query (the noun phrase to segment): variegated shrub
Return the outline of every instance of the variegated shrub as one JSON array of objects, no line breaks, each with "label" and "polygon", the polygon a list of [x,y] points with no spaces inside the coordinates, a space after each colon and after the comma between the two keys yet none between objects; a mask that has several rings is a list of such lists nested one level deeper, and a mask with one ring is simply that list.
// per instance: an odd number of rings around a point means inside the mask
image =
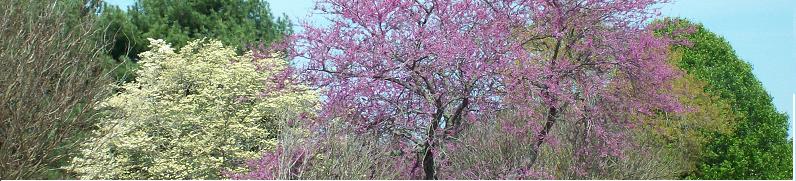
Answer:
[{"label": "variegated shrub", "polygon": [[264,150],[272,149],[275,145],[280,120],[286,116],[315,111],[318,100],[317,93],[300,85],[284,83],[287,61],[276,58],[256,58],[250,51],[242,56],[238,55],[233,47],[224,47],[221,42],[213,40],[194,40],[176,52],[164,40],[151,40],[150,51],[142,53],[141,68],[138,72],[137,80],[118,87],[120,92],[101,103],[97,108],[104,111],[104,118],[97,124],[98,128],[86,142],[81,155],[73,160],[69,169],[77,173],[82,179],[216,179],[221,177],[221,170],[244,171],[238,166],[245,160],[259,157]]}]

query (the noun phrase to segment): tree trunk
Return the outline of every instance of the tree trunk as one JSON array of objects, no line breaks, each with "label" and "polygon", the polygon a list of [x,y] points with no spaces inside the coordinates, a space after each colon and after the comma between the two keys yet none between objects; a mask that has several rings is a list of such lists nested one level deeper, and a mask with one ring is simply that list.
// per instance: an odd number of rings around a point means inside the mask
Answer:
[{"label": "tree trunk", "polygon": [[427,180],[433,180],[437,179],[435,175],[434,161],[433,152],[428,146],[426,149],[426,153],[423,160],[424,173],[425,173],[424,179]]},{"label": "tree trunk", "polygon": [[432,121],[429,126],[427,134],[428,139],[427,140],[424,147],[423,167],[424,173],[424,179],[429,180],[437,179],[435,172],[435,164],[433,150],[434,144],[434,140],[435,132],[441,122],[444,112],[444,107],[442,103],[441,99],[437,98],[435,102],[435,105],[437,108]]},{"label": "tree trunk", "polygon": [[426,142],[424,147],[423,154],[424,152],[423,161],[424,179],[427,180],[431,180],[436,179],[435,172],[435,164],[433,153],[433,141],[434,143],[433,137],[435,133],[436,125],[440,122],[436,121],[433,121],[435,122],[432,122],[427,133],[429,137]]},{"label": "tree trunk", "polygon": [[545,138],[553,126],[555,122],[555,120],[558,115],[558,110],[554,107],[550,107],[549,110],[545,124],[544,128],[543,129],[537,136],[537,142],[533,145],[531,153],[531,159],[528,167],[532,167],[535,163],[538,157],[540,148],[543,143],[544,143],[545,139]]},{"label": "tree trunk", "polygon": [[538,136],[538,139],[536,144],[535,145],[535,149],[538,149],[544,141],[546,136],[549,132],[555,122],[555,118],[557,117],[557,110],[555,107],[551,107],[547,116],[547,119],[544,127],[542,131]]}]

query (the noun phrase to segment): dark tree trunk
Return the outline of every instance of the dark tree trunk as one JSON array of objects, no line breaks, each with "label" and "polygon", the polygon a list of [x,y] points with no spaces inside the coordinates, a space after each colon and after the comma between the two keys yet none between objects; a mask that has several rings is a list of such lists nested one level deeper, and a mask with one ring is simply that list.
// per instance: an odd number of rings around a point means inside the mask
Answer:
[{"label": "dark tree trunk", "polygon": [[469,99],[465,98],[455,111],[452,118],[450,120],[446,120],[446,125],[445,130],[452,135],[458,135],[458,132],[461,131],[462,127],[463,117],[466,113],[466,109],[468,108],[469,104]]},{"label": "dark tree trunk", "polygon": [[430,148],[426,148],[426,153],[423,160],[424,172],[425,174],[424,179],[427,180],[433,180],[437,179],[435,175],[435,172],[433,152]]},{"label": "dark tree trunk", "polygon": [[538,136],[538,140],[534,146],[535,149],[538,149],[541,145],[544,142],[545,138],[554,124],[555,123],[555,119],[558,113],[557,114],[557,110],[555,107],[551,107],[547,116],[547,119],[545,125],[543,129]]},{"label": "dark tree trunk", "polygon": [[436,126],[439,122],[438,121],[434,121],[430,127],[427,133],[429,137],[426,142],[424,147],[423,154],[424,154],[422,164],[423,162],[424,178],[424,179],[429,180],[436,179],[435,172],[435,164],[432,147],[434,146],[433,141],[434,143],[433,137],[435,133]]},{"label": "dark tree trunk", "polygon": [[550,131],[554,124],[558,115],[558,110],[554,107],[550,107],[548,111],[549,111],[546,119],[545,125],[543,129],[537,136],[537,142],[533,145],[531,153],[531,159],[529,165],[529,167],[533,166],[535,163],[539,155],[539,151],[541,146],[544,142],[546,137]]},{"label": "dark tree trunk", "polygon": [[437,108],[432,121],[429,126],[427,134],[428,139],[427,140],[424,147],[423,166],[424,174],[424,179],[428,180],[437,179],[435,172],[435,166],[434,155],[433,151],[434,143],[435,132],[442,120],[445,108],[442,103],[441,99],[437,98],[435,102],[435,105]]}]

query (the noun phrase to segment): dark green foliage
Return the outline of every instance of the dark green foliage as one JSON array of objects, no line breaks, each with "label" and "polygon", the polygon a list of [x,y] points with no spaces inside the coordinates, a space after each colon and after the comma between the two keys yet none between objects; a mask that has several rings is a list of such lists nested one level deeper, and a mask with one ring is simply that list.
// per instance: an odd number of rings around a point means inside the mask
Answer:
[{"label": "dark green foliage", "polygon": [[737,56],[728,42],[721,37],[709,31],[700,24],[695,24],[686,20],[674,19],[666,19],[659,23],[665,23],[666,27],[658,32],[667,33],[690,26],[694,26],[695,32],[682,35],[693,45],[679,45],[673,47],[673,52],[682,52],[682,59],[676,64],[687,73],[709,84],[705,88],[705,92],[718,96],[722,99],[728,101],[736,119],[733,133],[729,134],[716,133],[709,133],[712,139],[705,147],[704,155],[697,171],[686,178],[711,179],[791,179],[791,145],[787,139],[787,116],[777,111],[772,103],[772,99],[752,72],[752,67]]},{"label": "dark green foliage", "polygon": [[134,77],[132,73],[137,68],[137,64],[130,60],[131,52],[143,52],[143,47],[137,46],[134,46],[137,38],[141,39],[136,35],[138,31],[135,25],[131,23],[130,19],[124,11],[115,6],[104,4],[101,9],[101,13],[97,21],[99,26],[101,26],[106,30],[102,36],[107,40],[111,40],[111,44],[107,48],[107,54],[104,58],[107,60],[103,63],[105,70],[112,70],[111,74],[115,80],[127,82],[128,81],[132,81]]},{"label": "dark green foliage", "polygon": [[289,22],[286,17],[276,18],[271,14],[267,2],[260,0],[139,0],[126,12],[114,6],[105,6],[101,14],[100,22],[108,26],[106,36],[114,40],[112,45],[108,50],[108,54],[114,59],[116,64],[122,63],[115,73],[117,80],[133,80],[129,73],[136,68],[132,62],[138,61],[138,54],[147,50],[148,38],[163,39],[172,43],[175,48],[181,47],[190,40],[207,37],[222,41],[226,45],[230,45],[242,50],[250,43],[263,43],[267,45],[282,38],[291,31]]}]

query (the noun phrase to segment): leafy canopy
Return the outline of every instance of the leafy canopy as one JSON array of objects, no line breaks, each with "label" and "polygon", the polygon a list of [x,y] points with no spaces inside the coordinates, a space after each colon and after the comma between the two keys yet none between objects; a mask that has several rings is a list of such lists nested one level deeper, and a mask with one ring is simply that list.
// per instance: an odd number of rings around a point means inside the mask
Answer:
[{"label": "leafy canopy", "polygon": [[676,29],[687,26],[696,26],[696,32],[682,35],[692,44],[688,46],[681,45],[675,46],[671,50],[682,54],[681,59],[676,61],[678,66],[697,79],[706,82],[705,92],[716,96],[730,104],[731,110],[735,116],[733,132],[729,134],[718,132],[711,133],[713,138],[706,146],[698,172],[690,177],[704,179],[791,179],[792,169],[791,145],[787,139],[787,115],[778,112],[772,103],[772,99],[752,72],[752,67],[737,56],[728,42],[721,37],[711,32],[703,26],[683,19],[667,19],[660,22],[663,27],[658,33],[668,35]]},{"label": "leafy canopy", "polygon": [[106,38],[112,40],[112,45],[108,50],[108,54],[119,63],[124,63],[117,72],[117,78],[129,81],[133,79],[129,71],[134,70],[136,65],[128,63],[138,61],[140,53],[146,51],[149,44],[147,38],[163,39],[173,43],[175,48],[183,47],[190,40],[202,38],[212,38],[232,47],[241,52],[248,44],[260,42],[267,45],[282,38],[291,32],[290,24],[286,17],[278,18],[272,15],[267,2],[260,0],[193,0],[189,1],[181,0],[137,0],[134,6],[124,12],[116,6],[104,6],[100,18],[100,22],[107,26]]},{"label": "leafy canopy", "polygon": [[119,88],[123,91],[102,102],[98,108],[106,111],[106,115],[98,125],[93,137],[85,143],[82,156],[74,159],[71,168],[85,179],[218,179],[222,169],[238,170],[237,165],[248,159],[260,156],[261,152],[274,147],[276,128],[279,124],[276,119],[284,114],[315,111],[313,104],[319,100],[314,92],[305,90],[302,86],[283,83],[287,62],[276,58],[254,58],[251,52],[238,56],[234,48],[223,46],[219,40],[198,40],[190,42],[177,52],[162,40],[150,40],[152,50],[142,53],[141,68],[138,72],[139,76],[135,82],[125,83]]}]

